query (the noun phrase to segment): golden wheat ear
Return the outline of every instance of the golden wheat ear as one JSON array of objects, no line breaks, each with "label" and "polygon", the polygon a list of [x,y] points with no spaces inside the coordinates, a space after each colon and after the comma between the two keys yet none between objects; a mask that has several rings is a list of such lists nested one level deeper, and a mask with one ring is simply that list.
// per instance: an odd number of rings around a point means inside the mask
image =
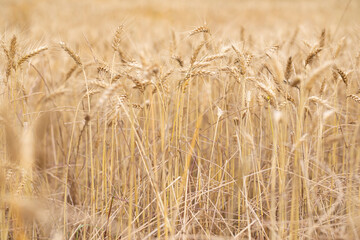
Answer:
[{"label": "golden wheat ear", "polygon": [[17,63],[16,66],[19,67],[21,66],[21,64],[27,61],[31,58],[41,53],[42,52],[47,50],[49,48],[46,46],[42,46],[44,47],[40,47],[29,52],[20,58]]},{"label": "golden wheat ear", "polygon": [[360,97],[357,96],[353,94],[349,95],[346,97],[350,98],[356,102],[360,104]]},{"label": "golden wheat ear", "polygon": [[201,26],[199,27],[198,27],[190,32],[189,36],[191,36],[195,35],[199,33],[203,33],[210,34],[210,29],[206,26]]},{"label": "golden wheat ear", "polygon": [[8,62],[6,72],[6,78],[8,79],[11,73],[11,69],[15,69],[16,65],[14,64],[15,60],[15,56],[17,49],[17,39],[15,35],[14,35],[11,40],[9,49],[6,55],[8,59]]},{"label": "golden wheat ear", "polygon": [[74,51],[69,47],[67,45],[65,42],[61,42],[59,43],[61,48],[70,56],[79,67],[82,67],[83,65],[80,58],[78,54],[74,53],[76,52]]}]

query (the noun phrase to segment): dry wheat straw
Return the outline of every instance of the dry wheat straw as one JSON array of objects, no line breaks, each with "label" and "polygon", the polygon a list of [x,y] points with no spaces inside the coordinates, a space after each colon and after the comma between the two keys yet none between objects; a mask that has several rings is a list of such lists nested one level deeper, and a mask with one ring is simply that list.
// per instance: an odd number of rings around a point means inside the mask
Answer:
[{"label": "dry wheat straw", "polygon": [[[3,101],[8,108],[1,112],[2,135],[0,173],[0,238],[28,239],[35,238],[56,239],[53,235],[63,229],[58,239],[263,239],[326,239],[330,238],[357,239],[358,218],[351,219],[356,213],[358,166],[358,108],[354,104],[360,103],[357,91],[358,83],[339,67],[358,69],[349,62],[358,39],[350,33],[337,44],[325,29],[312,39],[302,39],[310,30],[302,26],[300,35],[299,28],[286,29],[280,26],[273,37],[262,39],[260,30],[256,28],[245,33],[244,27],[240,27],[240,43],[232,45],[227,39],[211,39],[209,28],[202,26],[192,31],[178,42],[174,30],[170,37],[170,55],[162,52],[169,39],[147,37],[150,33],[133,28],[131,42],[134,61],[125,56],[124,30],[122,26],[117,29],[111,42],[95,38],[96,47],[90,50],[94,60],[87,64],[64,44],[60,45],[73,60],[62,69],[64,59],[59,55],[51,54],[39,59],[36,72],[18,66],[39,53],[37,49],[22,56],[18,54],[16,36],[9,45],[1,44],[5,61],[1,75],[9,77],[9,84],[1,89],[10,96],[10,101],[4,96]],[[46,199],[46,227],[34,216],[35,204],[30,212],[18,203],[34,196]],[[86,81],[58,82],[61,77],[66,80],[82,72]],[[49,124],[35,123],[42,112],[50,112]],[[137,37],[147,36],[142,53]],[[332,80],[342,79],[348,91],[341,91],[342,84]],[[94,55],[97,50],[104,62]],[[302,40],[307,47],[304,56]],[[177,82],[181,88],[175,92]],[[225,32],[230,28],[218,29]],[[32,221],[22,221],[27,217]]]}]

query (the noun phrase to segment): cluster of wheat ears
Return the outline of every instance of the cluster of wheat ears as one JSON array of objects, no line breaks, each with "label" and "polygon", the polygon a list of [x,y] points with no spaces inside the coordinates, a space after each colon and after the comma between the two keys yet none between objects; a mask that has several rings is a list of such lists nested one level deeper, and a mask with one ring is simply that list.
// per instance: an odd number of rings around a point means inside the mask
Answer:
[{"label": "cluster of wheat ears", "polygon": [[[359,201],[360,165],[360,68],[359,35],[341,36],[328,29],[313,31],[314,36],[306,40],[299,29],[293,29],[291,36],[276,45],[266,47],[242,28],[238,39],[228,42],[218,39],[209,26],[205,25],[185,33],[173,31],[169,35],[167,55],[151,56],[138,49],[134,50],[125,37],[127,26],[120,26],[103,49],[112,54],[112,60],[104,61],[95,43],[86,42],[92,57],[86,58],[77,52],[74,43],[60,42],[53,46],[43,46],[27,51],[30,46],[22,43],[21,34],[3,37],[0,46],[1,123],[0,138],[0,239],[272,239],[358,239],[360,235]],[[50,69],[48,61],[59,61]]]}]

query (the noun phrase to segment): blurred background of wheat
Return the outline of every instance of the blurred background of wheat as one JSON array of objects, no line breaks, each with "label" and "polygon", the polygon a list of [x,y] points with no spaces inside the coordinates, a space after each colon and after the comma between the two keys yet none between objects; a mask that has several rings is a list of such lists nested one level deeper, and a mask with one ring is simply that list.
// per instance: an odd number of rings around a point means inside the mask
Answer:
[{"label": "blurred background of wheat", "polygon": [[215,0],[171,1],[90,1],[0,0],[0,223],[0,239],[359,239],[360,155],[360,47],[360,1],[219,1]]}]

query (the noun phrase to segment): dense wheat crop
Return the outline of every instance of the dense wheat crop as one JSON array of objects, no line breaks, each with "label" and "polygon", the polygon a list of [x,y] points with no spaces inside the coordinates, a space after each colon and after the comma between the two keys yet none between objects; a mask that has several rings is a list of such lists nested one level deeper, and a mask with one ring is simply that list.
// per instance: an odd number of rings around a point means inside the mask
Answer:
[{"label": "dense wheat crop", "polygon": [[360,5],[358,1],[220,1],[215,0],[173,1],[88,1],[0,0],[0,239],[261,239],[360,239],[360,20]]}]

